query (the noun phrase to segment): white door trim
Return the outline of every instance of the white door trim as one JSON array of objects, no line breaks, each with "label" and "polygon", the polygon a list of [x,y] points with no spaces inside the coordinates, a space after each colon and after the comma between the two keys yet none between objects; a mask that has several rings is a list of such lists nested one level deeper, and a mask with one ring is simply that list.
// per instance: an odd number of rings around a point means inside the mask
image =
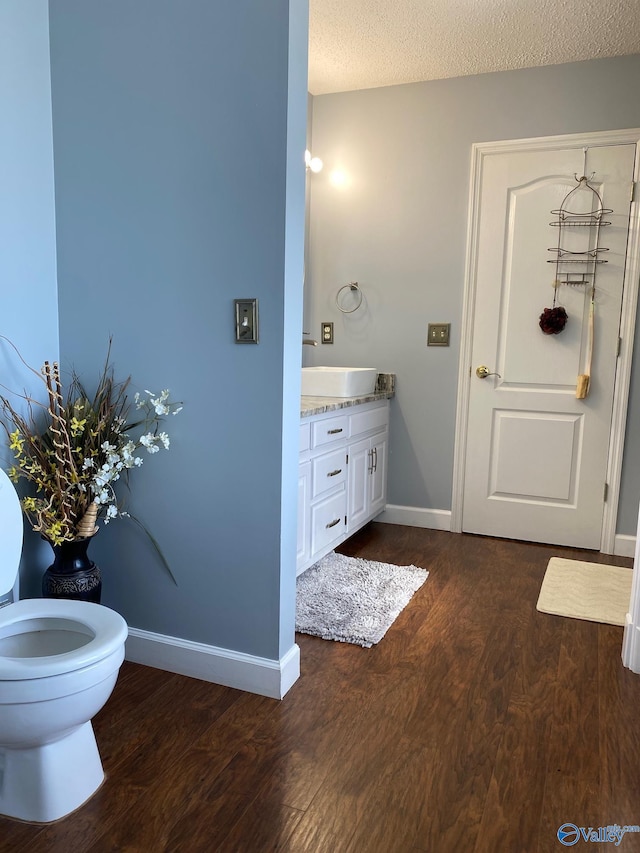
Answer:
[{"label": "white door trim", "polygon": [[[489,154],[561,149],[568,146],[584,147],[636,144],[640,152],[640,128],[631,129],[472,144],[470,190],[467,223],[467,242],[458,382],[454,456],[451,531],[462,532],[462,518],[469,402],[473,323],[475,311],[475,275],[478,246],[477,225],[479,221],[480,190],[484,159]],[[637,199],[631,206],[622,308],[621,329],[622,344],[617,366],[609,447],[607,478],[609,493],[604,512],[601,542],[601,552],[614,554],[616,526],[634,337],[638,296],[637,282],[640,275],[640,205]],[[640,180],[640,157],[636,154],[634,181]]]}]

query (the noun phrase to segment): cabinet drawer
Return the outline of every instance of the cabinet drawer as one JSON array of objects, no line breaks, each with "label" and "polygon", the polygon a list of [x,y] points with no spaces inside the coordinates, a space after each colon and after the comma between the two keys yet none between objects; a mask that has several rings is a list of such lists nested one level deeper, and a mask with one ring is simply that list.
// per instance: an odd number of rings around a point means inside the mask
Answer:
[{"label": "cabinet drawer", "polygon": [[310,422],[305,422],[300,425],[300,441],[299,452],[304,452],[310,448]]},{"label": "cabinet drawer", "polygon": [[314,422],[311,424],[312,429],[312,447],[317,448],[335,441],[339,441],[347,437],[348,432],[349,420],[347,415],[343,415]]},{"label": "cabinet drawer", "polygon": [[324,454],[314,459],[312,463],[313,468],[312,491],[312,497],[314,498],[320,495],[324,492],[337,486],[346,481],[346,450],[343,448]]},{"label": "cabinet drawer", "polygon": [[311,552],[315,553],[321,550],[333,541],[344,537],[346,529],[345,521],[347,502],[346,489],[337,494],[318,502],[312,509],[312,537]]},{"label": "cabinet drawer", "polygon": [[380,406],[380,407],[364,412],[355,413],[350,416],[349,433],[350,438],[356,435],[385,427],[388,423],[388,410],[387,406]]}]

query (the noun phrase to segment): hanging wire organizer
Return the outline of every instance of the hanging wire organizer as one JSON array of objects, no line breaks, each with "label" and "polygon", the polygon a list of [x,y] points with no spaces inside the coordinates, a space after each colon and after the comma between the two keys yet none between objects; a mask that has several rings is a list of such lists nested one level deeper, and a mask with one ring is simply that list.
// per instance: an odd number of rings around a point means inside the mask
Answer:
[{"label": "hanging wire organizer", "polygon": [[[556,265],[555,289],[560,285],[576,286],[589,285],[595,289],[596,267],[609,262],[600,255],[610,250],[599,245],[600,228],[611,225],[611,221],[604,220],[603,216],[611,214],[614,210],[604,207],[599,192],[590,184],[596,173],[592,173],[590,177],[573,175],[578,185],[567,193],[558,209],[550,211],[557,218],[548,224],[558,228],[558,241],[557,246],[547,249],[557,257],[548,261]],[[562,245],[566,229],[576,229],[587,228],[594,229],[590,235],[593,241],[593,247],[579,251],[568,249]],[[587,212],[576,212],[570,209],[573,195],[580,190],[589,190],[592,194],[592,209]],[[581,267],[576,271],[567,270],[565,265],[577,265]]]}]

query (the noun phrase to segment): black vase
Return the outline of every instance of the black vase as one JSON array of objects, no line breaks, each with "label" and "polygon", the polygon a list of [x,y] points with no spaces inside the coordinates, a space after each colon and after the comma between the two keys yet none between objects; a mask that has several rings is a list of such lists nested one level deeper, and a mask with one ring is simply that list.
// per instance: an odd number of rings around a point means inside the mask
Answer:
[{"label": "black vase", "polygon": [[42,597],[49,598],[68,599],[100,603],[102,585],[100,569],[87,555],[87,550],[92,537],[88,537],[70,541],[65,541],[58,545],[52,545],[54,553],[54,562],[44,573],[42,581]]}]

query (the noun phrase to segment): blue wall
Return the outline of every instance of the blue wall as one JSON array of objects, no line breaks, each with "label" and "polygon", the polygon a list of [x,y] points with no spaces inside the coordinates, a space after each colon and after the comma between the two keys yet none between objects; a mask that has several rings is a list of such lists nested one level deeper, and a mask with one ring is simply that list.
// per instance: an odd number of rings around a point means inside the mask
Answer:
[{"label": "blue wall", "polygon": [[[298,448],[282,441],[298,423],[304,209],[304,152],[306,112],[306,2],[294,1],[290,34],[288,0],[179,0],[56,0],[49,5],[61,351],[63,365],[74,366],[90,382],[102,365],[109,335],[114,336],[113,361],[119,378],[132,374],[135,389],[169,388],[185,409],[168,424],[173,446],[132,473],[130,510],[155,534],[179,582],[174,587],[140,530],[120,519],[99,533],[91,549],[103,572],[103,602],[122,612],[131,626],[275,659],[293,645],[293,604],[295,593],[295,527],[281,532],[281,519],[296,518],[295,490],[281,479],[294,471]],[[260,345],[236,346],[233,335],[233,298],[259,298]],[[290,36],[297,49],[288,68]],[[296,377],[285,389],[284,376]]]},{"label": "blue wall", "polygon": [[[2,310],[0,314],[0,334],[12,340],[26,360],[38,369],[46,358],[56,359],[58,351],[53,157],[51,119],[47,0],[4,0],[0,6],[0,106],[2,114],[0,141],[0,284],[2,295]],[[0,341],[0,380],[5,386],[20,391],[27,383],[33,388],[32,378],[21,366],[10,347]],[[1,442],[0,458],[6,458],[5,443]]]},{"label": "blue wall", "polygon": [[[39,369],[45,359],[55,360],[58,356],[58,336],[53,165],[47,0],[3,0],[0,4],[0,289],[3,308],[0,313],[0,334],[12,341],[29,364]],[[50,548],[27,530],[21,575],[21,595],[39,595],[41,573],[51,555]],[[26,387],[36,398],[45,399],[34,378],[22,365],[6,341],[0,341],[0,381],[5,387],[19,392]],[[7,467],[12,456],[4,441],[0,441],[0,464]],[[14,406],[22,408],[19,398],[13,398]]]}]

